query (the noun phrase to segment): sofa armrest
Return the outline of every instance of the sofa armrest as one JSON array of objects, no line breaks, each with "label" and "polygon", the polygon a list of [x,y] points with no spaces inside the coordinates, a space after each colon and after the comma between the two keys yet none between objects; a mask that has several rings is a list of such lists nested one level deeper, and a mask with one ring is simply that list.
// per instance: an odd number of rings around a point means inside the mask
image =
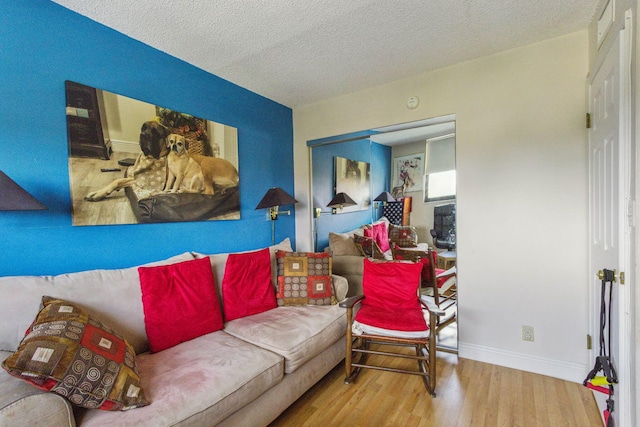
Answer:
[{"label": "sofa armrest", "polygon": [[[26,426],[41,425],[64,426],[75,427],[75,420],[71,404],[64,398],[56,393],[43,391],[24,381],[11,376],[5,370],[0,370],[0,425],[22,425]],[[5,359],[12,353],[0,352],[0,361]]]},{"label": "sofa armrest", "polygon": [[334,274],[333,273],[331,277],[334,290],[337,301],[343,301],[346,297],[349,289],[349,285],[348,280],[344,277]]}]

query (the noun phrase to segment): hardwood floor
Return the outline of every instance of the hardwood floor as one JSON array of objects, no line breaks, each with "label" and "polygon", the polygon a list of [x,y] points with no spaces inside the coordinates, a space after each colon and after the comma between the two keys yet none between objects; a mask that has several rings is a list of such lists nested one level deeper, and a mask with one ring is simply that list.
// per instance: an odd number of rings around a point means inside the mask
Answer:
[{"label": "hardwood floor", "polygon": [[[136,224],[137,220],[124,191],[115,192],[103,201],[95,202],[84,201],[84,197],[90,192],[102,188],[117,178],[123,178],[126,167],[119,166],[117,162],[122,159],[135,156],[135,154],[114,152],[110,160],[106,160],[76,157],[69,157],[69,163],[71,178],[71,191],[73,203],[73,225],[120,224]],[[101,168],[118,168],[122,171],[112,172],[101,172]]]},{"label": "hardwood floor", "polygon": [[405,427],[424,426],[460,427],[465,426],[568,426],[585,427],[602,425],[601,417],[591,391],[582,385],[544,376],[460,358],[454,354],[438,353],[438,382],[436,387],[437,397],[432,399],[426,392],[421,377],[363,369],[356,383],[344,385],[344,363],[336,367],[272,423],[270,427],[289,426],[401,426]]}]

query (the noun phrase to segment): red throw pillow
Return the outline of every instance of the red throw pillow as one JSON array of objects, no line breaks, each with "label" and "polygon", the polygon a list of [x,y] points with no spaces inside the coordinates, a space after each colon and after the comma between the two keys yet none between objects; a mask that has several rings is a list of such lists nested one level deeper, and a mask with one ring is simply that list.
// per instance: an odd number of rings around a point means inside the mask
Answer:
[{"label": "red throw pillow", "polygon": [[362,303],[362,307],[356,315],[355,320],[373,326],[392,330],[419,331],[428,329],[421,310],[418,294],[422,264],[406,262],[375,262],[365,258],[363,274],[363,291],[365,298]]},{"label": "red throw pillow", "polygon": [[381,251],[384,252],[388,251],[390,248],[388,237],[388,231],[384,222],[371,225],[364,228],[364,236],[372,238],[377,244]]},{"label": "red throw pillow", "polygon": [[217,296],[209,257],[173,264],[138,268],[142,292],[142,299],[145,318],[145,325],[151,352],[157,352],[203,335],[223,328],[222,316]]},{"label": "red throw pillow", "polygon": [[263,312],[277,307],[275,289],[271,280],[271,265],[269,248],[265,248],[259,251],[228,255],[222,286],[222,293],[225,321],[227,321]]},{"label": "red throw pillow", "polygon": [[384,252],[388,251],[390,248],[388,233],[387,224],[383,222],[374,225],[374,228],[377,227],[376,240],[380,249]]}]

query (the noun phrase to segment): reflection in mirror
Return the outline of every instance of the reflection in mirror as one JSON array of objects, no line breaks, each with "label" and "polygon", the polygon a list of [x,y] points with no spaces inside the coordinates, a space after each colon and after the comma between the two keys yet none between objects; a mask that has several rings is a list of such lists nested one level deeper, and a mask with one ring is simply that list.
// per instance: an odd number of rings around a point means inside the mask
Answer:
[{"label": "reflection in mirror", "polygon": [[66,86],[66,110],[69,152],[69,163],[73,225],[135,224],[139,223],[236,219],[240,219],[237,129],[222,124],[77,83],[67,81]]},{"label": "reflection in mirror", "polygon": [[[314,231],[317,250],[321,251],[330,246],[328,234],[333,233],[333,239],[341,244],[339,250],[348,251],[357,246],[346,244],[350,233],[376,221],[384,215],[398,226],[408,225],[416,231],[419,243],[427,245],[437,252],[437,268],[441,271],[456,266],[455,242],[449,247],[437,247],[431,235],[432,230],[442,228],[436,223],[442,219],[436,214],[444,209],[455,213],[455,115],[361,131],[349,134],[309,141],[311,161],[311,191],[314,208],[321,208],[324,212],[324,206],[335,193],[329,160],[337,156],[366,161],[371,164],[370,194],[373,199],[384,191],[392,193],[395,187],[400,187],[397,202],[374,202],[366,212],[319,216],[314,221]],[[440,350],[456,352],[457,346],[457,278],[447,281],[441,290],[443,298],[439,298],[447,313],[438,335]],[[357,256],[344,253],[333,254],[333,272],[348,278],[350,295],[361,291],[361,277],[356,270]],[[451,238],[455,239],[455,220],[445,219],[453,223],[446,226]],[[445,186],[438,185],[441,172],[448,173],[454,179],[444,180]],[[399,210],[400,215],[393,214]]]}]

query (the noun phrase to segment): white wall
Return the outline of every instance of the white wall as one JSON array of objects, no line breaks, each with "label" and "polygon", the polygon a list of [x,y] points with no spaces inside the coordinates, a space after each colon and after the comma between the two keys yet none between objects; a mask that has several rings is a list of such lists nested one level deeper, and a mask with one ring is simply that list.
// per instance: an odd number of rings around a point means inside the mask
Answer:
[{"label": "white wall", "polygon": [[[312,250],[307,140],[399,123],[451,114],[456,114],[458,239],[460,356],[518,368],[580,382],[591,367],[585,344],[588,329],[587,302],[587,157],[585,124],[586,75],[588,70],[587,31],[582,31],[566,36],[470,61],[356,93],[294,109],[294,121],[296,198],[305,206],[296,206],[297,250]],[[535,343],[521,341],[521,325],[532,325],[535,329]],[[409,96],[419,96],[421,105],[415,110],[406,109],[405,102]]]}]

